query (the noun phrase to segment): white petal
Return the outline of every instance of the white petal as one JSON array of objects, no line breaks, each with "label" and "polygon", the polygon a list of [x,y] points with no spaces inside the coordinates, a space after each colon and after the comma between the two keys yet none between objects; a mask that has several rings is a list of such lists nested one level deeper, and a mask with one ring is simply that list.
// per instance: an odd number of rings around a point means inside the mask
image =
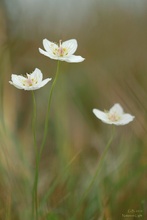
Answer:
[{"label": "white petal", "polygon": [[40,48],[39,47],[39,52],[44,55],[52,59],[58,60],[57,59],[59,58],[56,56],[52,53],[47,52],[43,50]]},{"label": "white petal", "polygon": [[73,54],[74,54],[77,49],[78,46],[77,41],[78,40],[72,39],[70,40],[68,40],[62,43],[62,47],[65,48],[63,47],[67,48],[68,52],[68,56],[72,55]]},{"label": "white petal", "polygon": [[120,104],[117,103],[115,104],[114,105],[109,111],[111,113],[116,112],[120,115],[124,114],[123,113],[123,109]]},{"label": "white petal", "polygon": [[44,86],[50,81],[51,81],[52,78],[48,78],[46,79],[45,79],[40,83],[39,88],[43,87]]},{"label": "white petal", "polygon": [[36,86],[27,86],[29,87],[25,86],[23,89],[26,91],[30,91],[38,89],[40,89]]},{"label": "white petal", "polygon": [[21,83],[21,81],[25,80],[25,77],[19,75],[13,74],[12,73],[11,78],[13,83]]},{"label": "white petal", "polygon": [[44,80],[38,85],[39,87],[40,88],[47,84],[50,80],[51,81],[52,78],[48,78]]},{"label": "white petal", "polygon": [[54,43],[46,39],[43,40],[43,45],[45,49],[49,54],[53,54],[52,48],[58,48],[57,44]]},{"label": "white petal", "polygon": [[133,121],[133,120],[135,117],[129,114],[123,114],[121,119],[117,122],[116,121],[116,125],[123,125],[127,124],[132,121]]},{"label": "white petal", "polygon": [[76,63],[81,62],[85,60],[86,59],[80,56],[72,55],[68,57],[63,58],[65,59],[63,60],[70,63]]},{"label": "white petal", "polygon": [[108,118],[106,113],[103,112],[97,109],[93,109],[93,112],[97,118],[98,118],[105,123],[111,124],[111,123]]},{"label": "white petal", "polygon": [[32,73],[31,75],[30,73],[31,78],[32,78],[36,79],[38,83],[42,81],[43,75],[40,69],[36,68]]},{"label": "white petal", "polygon": [[23,86],[22,81],[25,80],[25,77],[16,75],[14,74],[11,75],[12,83],[11,81],[9,82],[17,88],[22,89],[23,89]]},{"label": "white petal", "polygon": [[29,91],[36,90],[40,88],[39,85],[35,84],[37,85],[31,86],[26,86],[23,88],[25,91]]},{"label": "white petal", "polygon": [[40,48],[39,47],[39,51],[42,55],[43,53],[46,57],[47,56],[52,59],[57,59],[57,56],[53,54],[53,49],[58,48],[58,46],[54,43],[46,39],[43,40],[43,45],[46,51],[45,51]]},{"label": "white petal", "polygon": [[19,89],[23,89],[23,87],[16,84],[11,81],[9,81],[10,84]]}]

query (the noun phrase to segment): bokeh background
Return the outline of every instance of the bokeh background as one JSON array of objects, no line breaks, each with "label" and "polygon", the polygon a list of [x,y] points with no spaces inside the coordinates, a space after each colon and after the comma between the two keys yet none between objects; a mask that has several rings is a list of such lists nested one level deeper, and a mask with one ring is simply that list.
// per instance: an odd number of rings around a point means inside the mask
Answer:
[{"label": "bokeh background", "polygon": [[[135,116],[135,120],[128,125],[115,128],[115,136],[100,173],[91,190],[79,208],[74,220],[116,220],[125,219],[130,214],[129,219],[147,219],[147,2],[143,0],[58,0],[10,0],[0,0],[0,7],[0,219],[7,220],[30,220],[31,192],[34,176],[35,162],[31,124],[32,114],[32,98],[29,92],[18,90],[9,84],[12,73],[19,74],[31,73],[36,67],[42,70],[44,77],[55,77],[57,62],[40,54],[37,48],[42,47],[42,40],[46,38],[54,42],[63,41],[74,38],[78,40],[78,49],[75,54],[85,57],[85,62],[74,64],[62,62],[60,66],[60,75],[53,96],[50,115],[48,136],[45,148],[43,152],[40,168],[39,191],[39,200],[41,205],[40,219],[61,220],[71,219],[77,206],[79,200],[95,172],[97,164],[108,141],[112,131],[112,127],[101,122],[92,113],[92,108],[109,109],[115,103],[120,103],[125,111]],[[35,92],[37,103],[37,142],[39,147],[42,139],[47,104],[51,83]],[[48,191],[50,196],[44,199]]]}]

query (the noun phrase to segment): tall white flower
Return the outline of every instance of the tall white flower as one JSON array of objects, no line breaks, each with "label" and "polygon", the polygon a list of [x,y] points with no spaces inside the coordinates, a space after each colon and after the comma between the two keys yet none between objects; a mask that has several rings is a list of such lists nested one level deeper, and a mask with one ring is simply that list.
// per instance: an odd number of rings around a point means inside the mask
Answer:
[{"label": "tall white flower", "polygon": [[26,77],[20,75],[12,74],[11,76],[11,80],[13,80],[8,82],[14,86],[19,89],[30,90],[36,90],[42,87],[48,83],[51,79],[52,78],[48,78],[44,80],[41,79],[43,79],[43,75],[41,71],[37,68],[30,74],[26,73]]},{"label": "tall white flower", "polygon": [[62,42],[60,39],[59,44],[54,43],[46,39],[43,40],[43,45],[45,49],[45,51],[40,48],[39,47],[39,52],[44,55],[52,59],[63,61],[65,61],[71,63],[76,63],[84,61],[85,58],[81,57],[82,56],[73,55],[77,49],[78,46],[77,41],[78,40],[73,39],[66,41],[62,43]]},{"label": "tall white flower", "polygon": [[119,125],[123,125],[127,124],[132,121],[135,117],[127,113],[124,113],[123,109],[120,104],[114,104],[114,106],[108,111],[104,111],[104,112],[97,109],[93,109],[93,112],[97,118],[98,118],[105,123],[110,124]]}]

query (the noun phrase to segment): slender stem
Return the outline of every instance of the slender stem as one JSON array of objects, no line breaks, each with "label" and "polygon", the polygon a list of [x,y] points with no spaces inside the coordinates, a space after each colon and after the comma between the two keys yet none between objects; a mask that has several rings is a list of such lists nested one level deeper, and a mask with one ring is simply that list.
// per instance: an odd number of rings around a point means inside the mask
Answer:
[{"label": "slender stem", "polygon": [[114,133],[114,127],[111,129],[113,129],[112,134],[106,146],[102,155],[100,159],[95,173],[89,184],[87,188],[83,194],[74,213],[73,218],[72,216],[71,220],[74,219],[75,215],[76,215],[80,207],[80,206],[86,197],[87,195],[90,191],[94,183],[98,176],[102,166],[104,162],[105,157],[111,145],[113,139]]},{"label": "slender stem", "polygon": [[40,151],[39,152],[37,148],[36,137],[36,129],[35,131],[36,123],[36,105],[34,93],[32,93],[33,95],[34,113],[33,111],[33,130],[34,142],[36,157],[36,165],[35,176],[33,190],[33,217],[35,212],[35,214],[36,218],[34,219],[38,220],[38,200],[37,196],[38,186],[39,170],[39,166],[42,153],[46,140],[48,129],[49,115],[51,103],[52,96],[55,85],[59,74],[59,62],[58,60],[56,75],[51,87],[48,103],[48,105],[46,117],[44,130],[44,134],[42,142],[40,149]]},{"label": "slender stem", "polygon": [[36,115],[37,117],[36,110],[36,101],[34,92],[32,91],[33,107],[33,111],[32,126],[33,134],[34,144],[35,156],[36,162],[35,175],[33,188],[32,197],[32,210],[33,218],[37,220],[38,220],[38,192],[36,191],[38,191],[37,187],[38,189],[38,171],[39,165],[38,167],[39,162],[38,153],[37,145],[36,134]]},{"label": "slender stem", "polygon": [[33,217],[35,212],[35,219],[38,220],[38,183],[39,169],[39,159],[38,154],[36,158],[36,163],[35,176],[33,190]]},{"label": "slender stem", "polygon": [[37,115],[36,106],[36,101],[34,92],[32,89],[32,93],[33,105],[33,111],[32,126],[33,134],[34,146],[35,154],[37,157],[37,148],[36,133],[36,119]]},{"label": "slender stem", "polygon": [[57,66],[57,68],[55,78],[52,84],[49,97],[48,104],[47,112],[46,117],[44,130],[44,134],[40,150],[39,155],[39,160],[40,160],[42,153],[46,140],[48,129],[49,116],[51,103],[53,91],[57,81],[59,75],[59,71],[60,61],[58,61]]}]

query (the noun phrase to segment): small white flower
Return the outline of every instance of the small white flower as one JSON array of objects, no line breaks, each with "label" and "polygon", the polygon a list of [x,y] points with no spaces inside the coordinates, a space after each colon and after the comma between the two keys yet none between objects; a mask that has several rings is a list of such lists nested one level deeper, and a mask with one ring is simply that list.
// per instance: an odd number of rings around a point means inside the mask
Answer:
[{"label": "small white flower", "polygon": [[30,90],[36,90],[42,87],[48,83],[51,79],[52,78],[48,78],[44,80],[41,79],[43,79],[43,75],[41,71],[37,68],[33,71],[34,72],[30,74],[26,74],[26,77],[20,75],[12,74],[11,76],[11,80],[13,80],[8,82],[14,86],[19,89]]},{"label": "small white flower", "polygon": [[97,118],[98,118],[105,123],[109,124],[122,125],[128,124],[130,122],[134,119],[134,116],[130,115],[131,114],[125,113],[124,114],[123,109],[120,104],[116,104],[107,112],[104,111],[104,112],[97,109],[93,109],[93,112]]},{"label": "small white flower", "polygon": [[43,40],[43,45],[45,49],[45,51],[40,48],[39,47],[39,52],[44,55],[52,59],[74,63],[76,63],[84,61],[85,58],[84,58],[80,56],[73,55],[77,49],[78,43],[77,45],[77,40],[73,39],[66,41],[62,43],[61,39],[59,42],[59,44],[54,43],[46,39]]}]

